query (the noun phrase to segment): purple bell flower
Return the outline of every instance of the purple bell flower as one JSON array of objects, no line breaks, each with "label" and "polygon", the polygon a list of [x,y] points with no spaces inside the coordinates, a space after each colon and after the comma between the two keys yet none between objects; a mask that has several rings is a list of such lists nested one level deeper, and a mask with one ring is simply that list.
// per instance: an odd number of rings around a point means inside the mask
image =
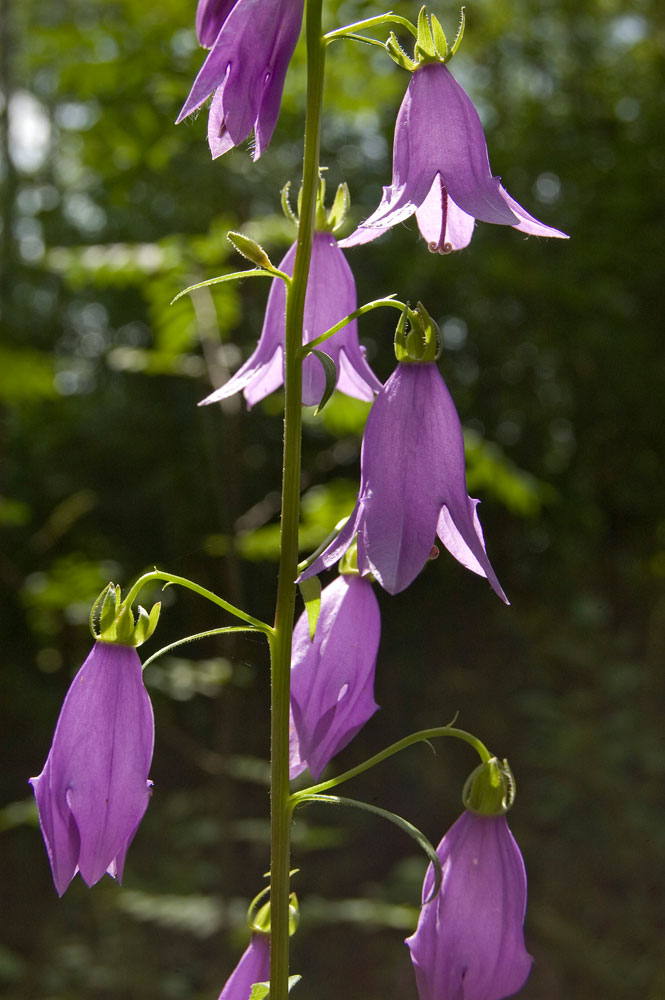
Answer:
[{"label": "purple bell flower", "polygon": [[498,177],[492,176],[482,124],[471,100],[442,62],[426,64],[414,71],[396,121],[393,154],[393,183],[384,189],[380,206],[341,245],[345,247],[369,242],[415,213],[420,231],[432,251],[445,253],[466,247],[471,240],[475,220],[510,226],[527,234],[567,238],[565,234],[541,223],[526,212],[503,188]]},{"label": "purple bell flower", "polygon": [[311,642],[306,612],[299,618],[293,633],[291,676],[291,703],[290,778],[294,778],[308,767],[316,781],[331,758],[348,744],[378,708],[373,696],[375,667],[380,635],[380,616],[378,604],[371,582],[354,574],[342,574],[322,591],[320,612],[315,637]]},{"label": "purple bell flower", "polygon": [[152,783],[148,779],[154,744],[154,721],[150,700],[143,684],[141,662],[134,646],[97,641],[69,688],[59,716],[51,748],[41,775],[30,780],[36,797],[41,827],[57,891],[62,895],[78,870],[89,887],[107,872],[121,881],[127,851],[147,807]]},{"label": "purple bell flower", "polygon": [[249,1000],[252,986],[256,983],[269,981],[270,973],[270,938],[268,934],[260,932],[254,932],[249,943],[238,964],[221,991],[218,1000]]},{"label": "purple bell flower", "polygon": [[[254,160],[258,159],[269,145],[279,114],[285,76],[299,36],[303,13],[304,0],[237,0],[222,25],[176,122],[180,122],[203,104],[207,97],[214,92],[208,120],[208,138],[212,156],[216,158],[244,141],[254,129],[255,136]],[[201,14],[205,37],[209,39],[214,21],[221,13],[217,5],[210,4]]]},{"label": "purple bell flower", "polygon": [[211,48],[227,16],[235,5],[238,0],[199,0],[196,17],[196,25],[197,37],[200,45],[206,48]]},{"label": "purple bell flower", "polygon": [[[305,304],[303,339],[305,343],[313,340],[357,308],[356,288],[352,272],[334,236],[328,232],[315,232]],[[225,384],[203,400],[203,404],[213,403],[242,390],[248,405],[252,406],[283,384],[286,300],[284,281],[275,277],[270,290],[261,336],[253,354]],[[381,388],[381,384],[368,365],[358,341],[357,323],[354,319],[325,342],[322,348],[336,363],[338,373],[337,388],[347,395],[369,402]],[[321,400],[325,387],[325,373],[319,360],[314,356],[308,356],[303,363],[303,405],[317,405]],[[292,275],[296,249],[294,243],[279,265],[279,269]]]},{"label": "purple bell flower", "polygon": [[433,868],[429,866],[423,886],[423,904],[415,933],[406,940],[414,966],[420,1000],[502,1000],[520,990],[529,975],[533,959],[525,949],[523,927],[526,905],[526,876],[522,856],[503,815],[484,816],[466,810],[444,837],[436,850],[444,872],[442,886],[434,899],[426,903],[434,887]]},{"label": "purple bell flower", "polygon": [[357,503],[343,530],[302,576],[303,580],[335,564],[358,534],[358,568],[361,574],[371,573],[388,592],[395,594],[406,588],[420,572],[429,557],[436,535],[459,562],[475,573],[486,577],[499,597],[509,603],[488,559],[475,501],[467,495],[463,434],[455,406],[435,363],[416,363],[400,362],[371,407],[361,449],[361,482]]}]

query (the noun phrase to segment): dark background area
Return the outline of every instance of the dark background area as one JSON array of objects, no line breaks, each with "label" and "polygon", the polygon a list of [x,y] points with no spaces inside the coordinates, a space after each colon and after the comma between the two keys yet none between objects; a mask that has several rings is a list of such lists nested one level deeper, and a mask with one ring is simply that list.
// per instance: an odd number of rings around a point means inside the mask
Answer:
[{"label": "dark background area", "polygon": [[[279,188],[300,178],[304,64],[298,48],[273,143],[257,165],[242,148],[213,163],[205,141],[205,115],[172,125],[203,57],[193,33],[194,1],[2,0],[3,228],[0,467],[2,634],[0,878],[3,905],[0,993],[11,1000],[214,998],[245,945],[244,913],[267,868],[267,654],[261,642],[229,637],[184,647],[146,670],[157,726],[152,802],[129,855],[122,889],[108,878],[89,891],[77,878],[61,901],[55,894],[26,779],[42,769],[63,695],[89,648],[88,607],[110,578],[124,586],[157,562],[270,619],[274,599],[281,430],[279,393],[248,413],[240,400],[200,410],[195,404],[251,351],[260,328],[268,288],[257,280],[168,304],[175,292],[195,281],[242,265],[224,239],[227,229],[243,227],[278,260],[295,235],[279,210]],[[440,365],[467,432],[469,491],[480,498],[487,548],[512,604],[505,609],[484,582],[442,554],[404,594],[379,596],[384,622],[375,693],[381,709],[329,771],[350,766],[414,729],[458,721],[513,764],[519,792],[510,820],[529,872],[528,946],[537,959],[524,1000],[663,1000],[665,993],[663,662],[665,649],[665,534],[663,474],[663,226],[665,222],[665,10],[659,0],[475,0],[467,6],[467,37],[452,66],[484,118],[493,170],[529,212],[572,235],[570,241],[539,241],[507,228],[479,224],[469,249],[446,258],[429,255],[412,221],[369,247],[348,251],[362,302],[391,292],[425,303],[441,325],[446,346]],[[425,860],[400,831],[359,813],[327,814],[320,806],[297,817],[293,858],[303,920],[292,949],[299,996],[417,997],[404,937],[414,927]],[[352,223],[372,212],[389,177],[393,123],[408,77],[379,51],[342,42],[330,49],[323,152],[331,189],[346,178],[353,198]],[[418,746],[347,785],[344,792],[401,813],[437,842],[459,812],[462,783],[475,762],[467,747],[437,742],[436,756]],[[306,416],[303,492],[303,549],[313,548],[354,501],[365,406],[336,396],[320,417]],[[182,636],[229,622],[192,594],[169,590],[160,626],[144,655]],[[378,375],[392,371],[393,312],[375,311],[361,322],[361,336]],[[330,27],[381,11],[370,0],[325,2]],[[435,8],[448,33],[455,33],[458,10]],[[415,18],[419,4],[401,2],[394,9]]]}]

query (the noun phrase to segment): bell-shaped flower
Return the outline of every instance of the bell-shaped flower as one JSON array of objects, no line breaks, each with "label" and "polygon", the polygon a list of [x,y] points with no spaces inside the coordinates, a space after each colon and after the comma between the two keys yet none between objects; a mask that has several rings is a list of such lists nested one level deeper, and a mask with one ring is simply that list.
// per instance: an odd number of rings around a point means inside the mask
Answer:
[{"label": "bell-shaped flower", "polygon": [[221,991],[218,1000],[249,1000],[252,987],[255,983],[265,982],[269,981],[270,973],[270,938],[269,934],[254,931],[249,944],[238,964]]},{"label": "bell-shaped flower", "polygon": [[[316,231],[314,236],[304,311],[303,342],[307,343],[319,336],[357,308],[356,288],[352,272],[334,236],[330,232]],[[260,338],[256,349],[231,379],[204,400],[204,404],[216,402],[242,390],[248,405],[252,406],[283,384],[286,311],[286,294],[283,279],[275,278],[272,283]],[[368,365],[358,341],[357,322],[353,320],[326,341],[323,349],[335,362],[337,369],[337,388],[347,395],[369,402],[381,388],[381,384]],[[325,372],[318,358],[311,355],[304,359],[302,397],[304,405],[318,405],[325,391]],[[279,270],[292,275],[296,250],[294,243],[279,265]]]},{"label": "bell-shaped flower", "polygon": [[197,37],[200,45],[206,48],[211,48],[226,18],[238,0],[199,0],[197,8],[196,21],[196,27]]},{"label": "bell-shaped flower", "polygon": [[90,887],[107,872],[121,881],[127,851],[148,805],[151,783],[148,779],[154,744],[154,724],[151,703],[143,684],[141,663],[135,647],[98,640],[71,684],[60,713],[50,751],[41,774],[31,780],[37,803],[41,827],[57,891],[62,895],[78,870]]},{"label": "bell-shaped flower", "polygon": [[395,594],[406,588],[419,574],[430,555],[436,534],[455,558],[471,571],[486,577],[498,596],[508,603],[487,555],[476,507],[479,502],[467,496],[463,434],[454,404],[435,363],[400,362],[376,399],[368,416],[361,452],[361,483],[357,503],[344,528],[317,560],[301,575],[303,579],[335,564],[358,534],[358,568],[361,574],[371,573],[388,592]]},{"label": "bell-shaped flower", "polygon": [[[258,159],[268,146],[278,118],[286,73],[300,33],[304,0],[237,0],[222,25],[177,120],[177,124],[197,109],[214,92],[208,120],[208,138],[212,156],[216,158],[244,141],[254,130],[255,140],[253,159]],[[219,6],[210,4],[200,13],[204,35],[209,40],[215,22],[221,16]]]},{"label": "bell-shaped flower", "polygon": [[290,778],[294,778],[308,767],[316,781],[331,758],[347,745],[378,708],[373,695],[375,667],[380,635],[380,612],[371,582],[357,575],[343,573],[322,591],[320,611],[314,641],[310,639],[307,615],[303,613],[296,624],[293,635],[291,674],[291,707]]},{"label": "bell-shaped flower", "polygon": [[533,962],[525,947],[523,930],[527,888],[523,859],[503,814],[487,816],[465,811],[444,837],[437,850],[443,873],[442,885],[436,896],[429,901],[434,885],[434,873],[430,864],[423,885],[423,903],[416,931],[406,941],[411,953],[420,1000],[501,1000],[514,994],[524,985]]},{"label": "bell-shaped flower", "polygon": [[394,139],[392,185],[384,188],[382,200],[375,212],[340,244],[345,247],[369,242],[415,213],[420,230],[431,251],[445,253],[466,247],[471,239],[475,220],[510,226],[527,234],[565,238],[566,234],[541,223],[526,212],[504,189],[499,178],[492,175],[482,123],[470,99],[443,62],[427,62],[413,72],[397,118]]}]

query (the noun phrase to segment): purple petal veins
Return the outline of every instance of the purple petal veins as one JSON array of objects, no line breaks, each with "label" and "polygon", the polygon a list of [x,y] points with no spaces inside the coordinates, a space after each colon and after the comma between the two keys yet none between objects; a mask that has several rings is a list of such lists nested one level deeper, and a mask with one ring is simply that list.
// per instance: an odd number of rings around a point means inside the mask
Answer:
[{"label": "purple petal veins", "polygon": [[400,363],[377,397],[367,420],[361,454],[361,483],[357,504],[343,531],[301,577],[306,578],[334,564],[358,534],[358,566],[361,573],[371,573],[388,592],[397,593],[406,588],[421,571],[428,557],[437,534],[453,556],[470,570],[486,577],[501,600],[508,601],[488,559],[475,501],[467,495],[463,435],[456,409],[435,363]]},{"label": "purple petal veins", "polygon": [[[305,304],[303,342],[309,343],[357,308],[356,288],[352,272],[334,237],[328,232],[315,232],[314,237]],[[283,280],[274,278],[271,286],[261,336],[254,352],[229,381],[206,398],[204,404],[215,402],[242,390],[248,404],[252,406],[283,384],[284,347],[286,314],[286,294]],[[350,396],[370,401],[382,386],[367,363],[358,341],[357,323],[354,319],[334,335],[320,347],[335,360],[338,372],[337,389]],[[316,356],[308,356],[303,363],[303,404],[317,406],[323,395],[326,383],[323,368]],[[292,275],[296,249],[294,243],[279,265],[280,270]]]},{"label": "purple petal veins", "polygon": [[268,146],[278,118],[285,77],[301,28],[304,0],[238,0],[229,8],[228,4],[200,5],[199,14],[203,36],[209,43],[215,24],[219,24],[225,9],[227,13],[177,120],[181,121],[199,107],[213,91],[215,95],[210,111],[208,137],[213,158],[221,155],[245,140],[254,129],[255,136],[254,160],[258,159]]},{"label": "purple petal veins", "polygon": [[291,676],[291,702],[292,724],[290,747],[291,779],[308,767],[316,781],[331,758],[348,744],[378,708],[373,695],[375,667],[380,635],[380,615],[371,582],[356,575],[341,575],[322,591],[321,608],[314,640],[310,640],[307,616],[303,613],[295,626],[293,637]]},{"label": "purple petal veins", "polygon": [[510,226],[529,234],[565,238],[566,234],[543,224],[528,214],[503,188],[498,177],[492,175],[482,125],[472,102],[443,63],[429,63],[414,71],[396,121],[393,152],[393,176],[391,185],[384,188],[381,203],[373,214],[350,236],[340,243],[344,247],[365,243],[416,213],[419,228],[431,250],[445,253],[468,246],[475,220]]},{"label": "purple petal veins", "polygon": [[522,857],[504,816],[481,816],[467,810],[453,825],[436,849],[443,871],[442,887],[432,901],[426,902],[433,890],[434,874],[430,864],[423,886],[423,903],[416,931],[406,942],[411,954],[420,1000],[503,1000],[520,990],[529,975],[533,960],[525,948],[523,927],[526,905],[526,876]]},{"label": "purple petal veins", "polygon": [[151,704],[143,684],[141,663],[135,648],[98,641],[74,679],[62,707],[49,754],[42,773],[31,780],[39,811],[40,823],[58,893],[62,895],[78,870],[89,887],[97,882],[106,871],[121,880],[127,850],[148,805],[151,783],[148,778],[154,743],[154,724]]}]

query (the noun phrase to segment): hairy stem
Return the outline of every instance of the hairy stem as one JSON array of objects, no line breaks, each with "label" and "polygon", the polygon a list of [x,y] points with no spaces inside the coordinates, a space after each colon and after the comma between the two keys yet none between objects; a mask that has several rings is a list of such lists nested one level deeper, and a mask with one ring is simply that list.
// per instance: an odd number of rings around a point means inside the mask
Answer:
[{"label": "hairy stem", "polygon": [[284,442],[281,523],[281,548],[274,632],[271,641],[271,953],[270,1000],[287,1000],[289,965],[289,889],[291,812],[289,794],[289,705],[291,648],[297,574],[301,460],[302,400],[302,365],[301,354],[304,309],[313,238],[317,190],[319,185],[319,155],[325,52],[322,36],[322,0],[306,0],[307,88],[302,201],[292,282],[287,287],[286,316]]}]

